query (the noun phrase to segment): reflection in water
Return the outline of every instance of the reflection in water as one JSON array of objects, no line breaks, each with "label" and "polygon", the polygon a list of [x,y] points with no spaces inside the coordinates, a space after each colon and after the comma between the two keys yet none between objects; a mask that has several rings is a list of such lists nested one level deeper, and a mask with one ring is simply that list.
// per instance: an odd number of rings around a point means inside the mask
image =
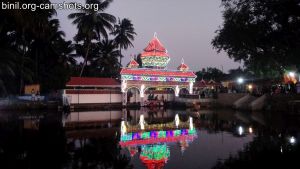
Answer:
[{"label": "reflection in water", "polygon": [[165,144],[157,144],[153,145],[142,145],[141,148],[140,158],[143,163],[144,164],[146,165],[148,169],[156,169],[163,168],[163,167],[167,161],[170,156],[170,151],[167,145]]},{"label": "reflection in water", "polygon": [[[0,112],[0,168],[9,169],[17,168],[22,169],[71,169],[126,168],[181,168],[192,169],[197,168],[210,169],[241,168],[245,169],[262,168],[295,168],[298,163],[300,154],[299,139],[299,124],[300,120],[299,116],[289,116],[274,112],[256,113],[233,112],[232,110],[220,110],[216,111],[202,110],[195,112],[157,109],[159,110],[132,110],[124,112],[120,110],[81,112],[73,112],[69,114],[64,114],[60,112]],[[142,131],[139,123],[142,114],[144,128]]]},{"label": "reflection in water", "polygon": [[[142,163],[149,169],[156,169],[163,168],[165,164],[170,156],[170,150],[167,144],[174,143],[180,143],[180,145],[182,152],[188,147],[189,143],[193,141],[197,137],[197,133],[192,120],[192,117],[189,118],[189,122],[181,123],[183,124],[179,125],[179,117],[177,113],[174,120],[175,122],[171,122],[163,124],[147,124],[144,119],[144,115],[141,113],[139,123],[140,128],[134,125],[130,125],[124,121],[121,122],[121,133],[119,145],[129,151],[131,156],[135,155],[137,149],[141,150],[139,157]],[[184,127],[189,126],[189,129]],[[185,125],[187,123],[190,125]]]}]

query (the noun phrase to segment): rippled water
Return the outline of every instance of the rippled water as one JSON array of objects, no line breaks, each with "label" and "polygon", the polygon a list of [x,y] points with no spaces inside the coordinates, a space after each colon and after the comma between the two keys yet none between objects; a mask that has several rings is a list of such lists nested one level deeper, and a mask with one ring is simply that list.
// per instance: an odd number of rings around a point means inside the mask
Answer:
[{"label": "rippled water", "polygon": [[[299,116],[293,117],[287,116],[280,113],[260,113],[238,112],[231,110],[202,110],[198,111],[186,110],[140,109],[142,110],[120,110],[76,112],[67,113],[59,112],[0,112],[0,168],[56,168],[60,169],[69,168],[164,168],[183,168],[192,169],[197,168],[206,169],[215,168],[256,167],[257,157],[266,152],[265,162],[270,157],[279,158],[281,163],[294,162],[293,153],[298,154],[299,122]],[[286,154],[290,158],[283,158]]]}]

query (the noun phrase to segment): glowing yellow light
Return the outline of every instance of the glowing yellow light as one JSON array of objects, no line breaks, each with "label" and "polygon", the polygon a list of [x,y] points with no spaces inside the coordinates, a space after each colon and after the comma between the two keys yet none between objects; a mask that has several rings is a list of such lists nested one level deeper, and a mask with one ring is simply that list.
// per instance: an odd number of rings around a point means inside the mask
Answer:
[{"label": "glowing yellow light", "polygon": [[249,127],[249,133],[253,133],[253,131],[252,127]]},{"label": "glowing yellow light", "polygon": [[253,87],[251,84],[247,86],[249,87],[248,88],[251,90]]}]

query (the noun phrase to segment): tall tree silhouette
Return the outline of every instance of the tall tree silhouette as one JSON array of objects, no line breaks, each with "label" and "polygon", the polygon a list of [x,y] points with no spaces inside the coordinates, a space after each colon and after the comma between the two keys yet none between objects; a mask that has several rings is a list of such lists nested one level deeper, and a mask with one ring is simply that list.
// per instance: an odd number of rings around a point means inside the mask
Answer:
[{"label": "tall tree silhouette", "polygon": [[120,59],[119,63],[122,64],[122,58],[123,56],[121,52],[122,49],[128,49],[129,47],[133,47],[132,41],[134,40],[134,35],[136,35],[136,33],[134,30],[134,29],[133,25],[129,19],[126,18],[121,20],[119,18],[118,24],[115,25],[114,29],[115,30],[111,33],[116,36],[115,39],[116,44],[119,46],[120,54]]},{"label": "tall tree silhouette", "polygon": [[80,76],[82,76],[84,69],[87,64],[90,50],[91,50],[92,41],[96,39],[100,42],[101,36],[108,40],[108,35],[107,30],[113,30],[113,25],[116,21],[116,18],[112,15],[104,12],[109,6],[109,4],[113,1],[111,0],[86,0],[86,4],[98,4],[98,10],[93,9],[93,8],[88,9],[84,9],[79,12],[70,14],[68,19],[73,19],[73,24],[77,25],[78,30],[77,34],[74,38],[77,43],[78,43],[83,40],[84,52],[84,62],[81,69],[80,74]]}]

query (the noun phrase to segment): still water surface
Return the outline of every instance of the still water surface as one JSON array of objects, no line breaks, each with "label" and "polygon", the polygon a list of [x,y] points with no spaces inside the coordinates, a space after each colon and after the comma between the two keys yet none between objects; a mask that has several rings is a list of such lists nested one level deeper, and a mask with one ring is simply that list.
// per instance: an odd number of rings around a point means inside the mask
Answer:
[{"label": "still water surface", "polygon": [[[0,168],[17,168],[24,169],[47,168],[55,169],[88,168],[92,169],[101,168],[168,168],[188,169],[233,168],[262,167],[259,161],[263,159],[267,163],[275,158],[279,159],[280,165],[292,165],[299,156],[299,147],[297,141],[299,137],[299,116],[282,116],[282,113],[258,113],[238,112],[231,110],[202,110],[198,111],[184,110],[166,110],[160,109],[154,110],[143,109],[139,110],[122,110],[75,112],[68,113],[58,112],[0,112]],[[277,165],[273,160],[272,164]]]}]

